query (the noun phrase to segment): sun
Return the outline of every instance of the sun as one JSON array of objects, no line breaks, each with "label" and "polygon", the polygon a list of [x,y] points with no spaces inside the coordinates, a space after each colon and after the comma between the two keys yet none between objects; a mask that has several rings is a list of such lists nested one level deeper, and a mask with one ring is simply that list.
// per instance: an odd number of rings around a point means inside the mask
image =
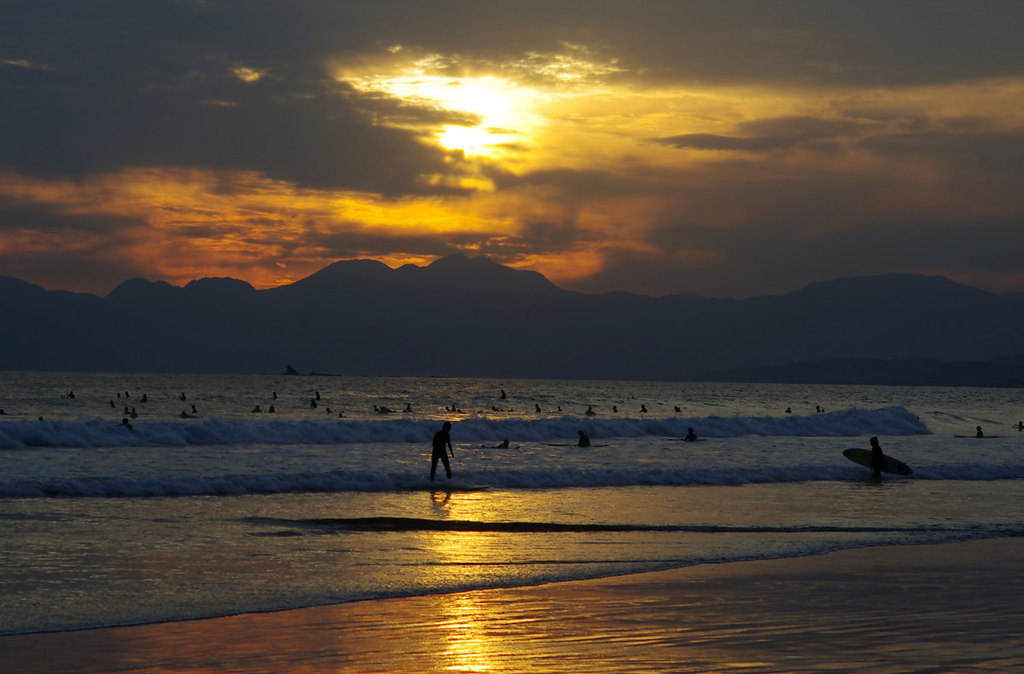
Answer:
[{"label": "sun", "polygon": [[441,146],[449,150],[461,151],[466,157],[481,156],[487,156],[495,152],[495,147],[498,143],[499,134],[493,134],[482,128],[453,125],[446,125],[435,135]]},{"label": "sun", "polygon": [[538,108],[544,96],[540,90],[512,79],[493,75],[459,75],[437,74],[434,62],[420,61],[412,66],[389,75],[349,76],[343,78],[364,93],[387,96],[417,107],[436,110],[447,118],[443,124],[426,129],[439,146],[449,151],[460,151],[467,157],[484,157],[495,160],[507,158],[512,148],[523,148],[542,123]]}]

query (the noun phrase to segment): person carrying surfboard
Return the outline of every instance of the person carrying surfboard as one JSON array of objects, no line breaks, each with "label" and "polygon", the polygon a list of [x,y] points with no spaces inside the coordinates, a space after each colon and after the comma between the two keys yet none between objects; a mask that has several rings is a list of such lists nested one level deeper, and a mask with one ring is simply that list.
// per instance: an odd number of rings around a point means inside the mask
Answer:
[{"label": "person carrying surfboard", "polygon": [[881,480],[881,471],[884,459],[884,454],[880,446],[877,436],[870,438],[871,456],[871,466],[873,473],[873,478],[877,480]]},{"label": "person carrying surfboard", "polygon": [[451,422],[445,421],[441,430],[435,433],[433,437],[430,476],[431,481],[434,481],[438,460],[442,461],[446,472],[447,478],[451,480],[452,474],[448,457],[447,452],[451,452],[452,459],[454,455],[450,436]]}]

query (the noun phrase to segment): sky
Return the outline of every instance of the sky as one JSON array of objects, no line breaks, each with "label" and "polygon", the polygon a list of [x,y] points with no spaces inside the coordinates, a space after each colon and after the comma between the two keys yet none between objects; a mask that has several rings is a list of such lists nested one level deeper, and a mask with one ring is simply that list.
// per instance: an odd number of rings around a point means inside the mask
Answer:
[{"label": "sky", "polygon": [[106,294],[124,280],[139,277],[182,285],[197,278],[233,276],[261,289],[297,281],[340,259],[369,258],[397,268],[458,252],[541,273],[561,287],[595,294],[619,290],[656,296],[680,293],[736,298],[783,293],[832,278],[893,273],[937,274],[997,293],[1024,291],[1024,3],[1018,1],[626,0],[372,0],[0,0],[0,273],[53,289]]}]

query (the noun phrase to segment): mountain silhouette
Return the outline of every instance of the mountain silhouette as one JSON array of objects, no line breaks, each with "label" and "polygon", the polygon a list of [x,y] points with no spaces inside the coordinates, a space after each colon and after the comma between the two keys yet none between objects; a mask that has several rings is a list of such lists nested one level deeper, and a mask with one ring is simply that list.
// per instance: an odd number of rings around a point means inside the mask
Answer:
[{"label": "mountain silhouette", "polygon": [[105,296],[45,290],[19,280],[0,277],[0,369],[180,372],[280,372],[286,363],[305,373],[684,380],[709,377],[727,380],[877,381],[895,383],[972,381],[981,385],[1012,382],[1024,367],[1024,316],[1019,295],[1002,297],[939,277],[904,274],[839,279],[813,284],[786,295],[742,299],[709,299],[690,294],[650,297],[618,292],[594,296],[561,289],[536,272],[510,269],[483,257],[451,255],[424,267],[407,265],[394,269],[374,260],[341,260],[295,283],[261,291],[237,279],[206,277],[181,287],[140,279],[127,280]]}]

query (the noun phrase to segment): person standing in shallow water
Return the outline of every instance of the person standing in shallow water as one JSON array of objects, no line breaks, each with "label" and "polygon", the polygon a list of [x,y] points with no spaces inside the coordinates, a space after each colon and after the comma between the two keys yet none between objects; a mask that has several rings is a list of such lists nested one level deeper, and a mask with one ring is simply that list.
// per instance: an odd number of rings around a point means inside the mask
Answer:
[{"label": "person standing in shallow water", "polygon": [[871,466],[873,474],[873,478],[876,480],[881,480],[881,468],[883,463],[884,455],[877,437],[870,438],[871,454]]},{"label": "person standing in shallow water", "polygon": [[451,423],[446,421],[443,425],[441,430],[435,433],[433,437],[433,446],[431,462],[430,477],[432,482],[434,480],[438,461],[442,461],[448,479],[451,479],[452,475],[447,452],[451,452],[452,459],[454,456],[450,435]]}]

